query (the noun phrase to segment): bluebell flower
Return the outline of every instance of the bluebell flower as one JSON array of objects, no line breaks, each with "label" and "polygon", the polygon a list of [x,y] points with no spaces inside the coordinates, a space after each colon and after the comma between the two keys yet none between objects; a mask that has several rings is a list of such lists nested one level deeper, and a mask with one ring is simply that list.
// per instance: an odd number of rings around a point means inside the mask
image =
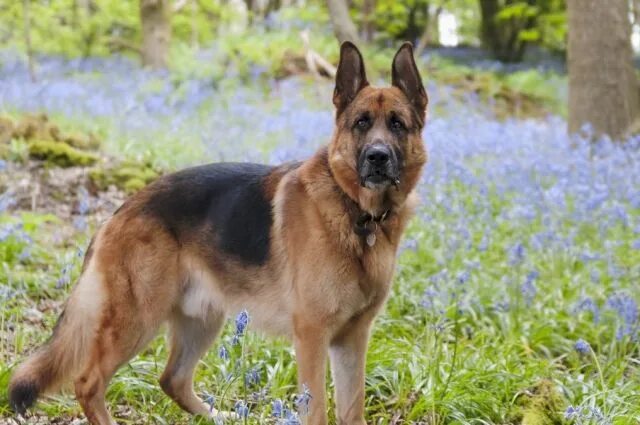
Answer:
[{"label": "bluebell flower", "polygon": [[467,270],[464,271],[458,274],[457,279],[456,279],[458,284],[462,285],[468,282],[468,281],[470,277],[470,272]]},{"label": "bluebell flower", "polygon": [[531,304],[537,293],[537,288],[534,281],[538,278],[538,272],[534,270],[528,273],[526,278],[524,282],[521,286],[521,291],[524,298],[527,304]]},{"label": "bluebell flower", "polygon": [[78,203],[77,210],[80,215],[85,215],[89,212],[90,208],[90,198],[89,193],[85,187],[81,186],[78,191]]},{"label": "bluebell flower", "polygon": [[503,300],[502,301],[498,301],[494,303],[493,307],[495,311],[500,312],[508,312],[510,308],[510,304],[509,301]]},{"label": "bluebell flower", "polygon": [[249,414],[249,409],[245,402],[241,400],[239,400],[235,403],[234,408],[234,410],[239,417],[242,418],[247,418]]},{"label": "bluebell flower", "polygon": [[9,192],[10,191],[6,191],[0,195],[0,212],[3,212],[7,210],[13,206],[17,203],[16,199],[14,197],[13,193]]},{"label": "bluebell flower", "polygon": [[510,248],[509,253],[509,263],[512,265],[516,265],[520,263],[524,260],[526,249],[522,243],[519,242]]},{"label": "bluebell flower", "polygon": [[215,403],[215,396],[211,394],[205,393],[203,396],[203,400],[208,406],[209,404],[209,411],[210,413],[213,412]]},{"label": "bluebell flower", "polygon": [[230,357],[229,353],[225,346],[223,345],[221,345],[218,352],[219,358],[223,359],[224,360],[228,360]]},{"label": "bluebell flower", "polygon": [[567,419],[572,419],[579,415],[580,410],[572,406],[569,406],[566,410],[564,414],[564,418]]},{"label": "bluebell flower", "polygon": [[312,398],[312,396],[306,384],[303,384],[303,393],[295,395],[294,404],[299,414],[302,415],[306,415],[309,410],[309,404]]},{"label": "bluebell flower", "polygon": [[73,225],[77,230],[82,231],[83,231],[87,230],[88,226],[86,217],[83,216],[73,217]]},{"label": "bluebell flower", "polygon": [[581,354],[587,354],[589,353],[591,348],[589,344],[589,343],[582,339],[578,339],[575,344],[574,347],[577,352]]},{"label": "bluebell flower", "polygon": [[283,417],[283,413],[284,405],[282,401],[283,400],[277,399],[272,402],[272,416],[280,418],[281,417]]},{"label": "bluebell flower", "polygon": [[610,418],[606,417],[598,407],[592,406],[570,406],[565,410],[564,415],[565,419],[577,421],[578,424],[594,423],[600,425],[610,425],[612,422]]},{"label": "bluebell flower", "polygon": [[636,301],[626,293],[618,292],[609,297],[606,302],[606,306],[610,309],[616,312],[622,323],[618,327],[616,334],[616,338],[619,340],[627,336],[634,338],[637,336],[638,326],[638,306]]},{"label": "bluebell flower", "polygon": [[6,225],[1,228],[0,229],[0,242],[3,242],[7,240],[14,232],[14,227],[10,225]]},{"label": "bluebell flower", "polygon": [[30,258],[31,256],[31,251],[29,247],[24,247],[20,253],[18,257],[18,258],[20,261],[24,261]]},{"label": "bluebell flower", "polygon": [[600,317],[600,309],[593,299],[590,297],[584,297],[575,305],[574,309],[577,314],[584,311],[588,311],[592,313],[594,323],[599,323]]},{"label": "bluebell flower", "polygon": [[65,264],[62,269],[61,271],[61,275],[58,279],[56,285],[56,289],[60,289],[69,284],[71,279],[71,264]]},{"label": "bluebell flower", "polygon": [[245,384],[248,386],[255,385],[260,383],[260,374],[259,367],[255,366],[248,371],[245,376]]},{"label": "bluebell flower", "polygon": [[235,335],[238,336],[243,336],[248,325],[249,321],[249,316],[247,311],[246,310],[242,310],[237,316],[235,320]]}]

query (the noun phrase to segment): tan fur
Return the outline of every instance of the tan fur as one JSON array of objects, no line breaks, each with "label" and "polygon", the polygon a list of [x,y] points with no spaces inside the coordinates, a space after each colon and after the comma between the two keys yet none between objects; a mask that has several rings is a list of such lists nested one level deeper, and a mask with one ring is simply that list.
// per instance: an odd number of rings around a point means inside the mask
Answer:
[{"label": "tan fur", "polygon": [[[395,87],[381,89],[365,86],[350,104],[343,106],[331,143],[297,168],[283,166],[270,175],[264,187],[272,196],[273,223],[270,238],[270,258],[263,266],[248,265],[211,248],[212,242],[195,237],[180,243],[158,223],[142,213],[147,201],[165,182],[161,180],[134,196],[104,225],[93,242],[80,281],[70,297],[58,334],[42,353],[52,354],[63,366],[54,373],[56,380],[73,380],[76,395],[90,422],[99,425],[114,424],[104,404],[105,389],[114,372],[148,343],[163,322],[169,322],[171,354],[160,381],[162,389],[184,409],[195,414],[208,414],[209,409],[192,391],[193,368],[220,331],[225,319],[246,308],[250,313],[252,328],[290,337],[295,345],[300,385],[307,385],[313,397],[305,421],[311,425],[327,424],[325,388],[326,362],[330,358],[336,390],[338,423],[364,425],[364,366],[367,342],[372,322],[389,294],[398,245],[415,203],[414,190],[427,157],[421,137],[422,124],[403,92]],[[361,187],[357,178],[356,143],[349,124],[360,110],[366,110],[382,121],[392,109],[410,124],[406,142],[401,147],[404,161],[400,186],[380,192]],[[354,221],[363,211],[378,215],[391,207],[392,214],[377,226],[375,244],[370,248],[354,230]],[[14,389],[48,370],[40,364],[42,355],[37,353],[15,372],[11,385]],[[52,380],[38,390],[50,388]]]}]

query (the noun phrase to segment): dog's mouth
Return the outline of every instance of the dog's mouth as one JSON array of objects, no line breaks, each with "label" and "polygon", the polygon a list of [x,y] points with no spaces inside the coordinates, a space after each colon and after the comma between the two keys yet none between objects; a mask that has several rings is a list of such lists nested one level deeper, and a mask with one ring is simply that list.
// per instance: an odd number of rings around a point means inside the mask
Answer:
[{"label": "dog's mouth", "polygon": [[388,146],[380,144],[374,144],[364,148],[360,154],[358,160],[358,172],[361,186],[375,190],[383,190],[392,185],[397,187],[400,183],[400,175],[397,157],[393,151]]},{"label": "dog's mouth", "polygon": [[367,188],[376,190],[385,189],[393,185],[397,187],[400,183],[400,180],[398,176],[394,176],[384,173],[375,173],[362,176],[361,174],[360,182],[361,186]]}]

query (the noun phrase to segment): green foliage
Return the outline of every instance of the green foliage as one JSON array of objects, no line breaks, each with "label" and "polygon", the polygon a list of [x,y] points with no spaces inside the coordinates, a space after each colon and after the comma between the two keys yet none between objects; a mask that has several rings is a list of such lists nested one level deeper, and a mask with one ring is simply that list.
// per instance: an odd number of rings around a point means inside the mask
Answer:
[{"label": "green foliage", "polygon": [[46,140],[33,140],[28,142],[29,154],[32,158],[45,161],[47,164],[60,167],[83,166],[88,166],[94,164],[99,157],[95,154],[79,150],[63,142],[50,141]]},{"label": "green foliage", "polygon": [[496,16],[497,21],[504,23],[516,20],[530,20],[534,22],[534,27],[523,28],[519,31],[518,36],[522,41],[539,44],[557,50],[563,50],[564,48],[567,27],[565,5],[563,0],[545,0],[532,4],[523,0],[511,4],[507,4],[500,10]]},{"label": "green foliage", "polygon": [[[109,54],[115,51],[136,51],[140,43],[139,0],[112,1],[108,0],[93,0],[85,3],[74,0],[30,0],[29,7],[31,40],[34,51],[46,53],[60,54],[72,57]],[[179,43],[209,43],[217,37],[221,29],[238,18],[237,14],[228,6],[220,2],[196,1],[191,3],[172,14],[172,41]],[[25,50],[24,34],[24,5],[20,0],[0,6],[0,29],[0,44],[18,46],[21,50]]]},{"label": "green foliage", "polygon": [[566,31],[566,11],[564,0],[544,0],[536,2],[525,0],[507,1],[501,0],[480,0],[482,13],[481,36],[484,45],[491,50],[497,59],[516,62],[521,60],[527,44],[535,44],[559,51],[564,50]]},{"label": "green foliage", "polygon": [[374,19],[377,28],[385,33],[390,38],[394,40],[401,39],[405,39],[414,40],[419,37],[424,28],[427,24],[428,18],[428,9],[433,1],[425,0],[409,0],[400,2],[392,0],[378,0],[376,4]]},{"label": "green foliage", "polygon": [[138,191],[157,178],[161,174],[149,162],[131,161],[124,161],[119,163],[95,167],[89,173],[89,177],[92,183],[100,190],[105,190],[112,185],[129,194]]},{"label": "green foliage", "polygon": [[[137,2],[131,1],[92,0],[87,8],[80,6],[78,1],[70,0],[54,0],[52,1],[30,1],[29,6],[31,42],[35,51],[40,52],[79,56],[99,55],[109,53],[108,43],[109,37],[129,38],[137,35]],[[6,6],[0,9],[0,26],[8,28],[2,40],[24,48],[24,11],[23,2],[7,2]]]},{"label": "green foliage", "polygon": [[544,379],[531,388],[524,391],[520,395],[514,408],[513,419],[523,425],[558,425],[563,424],[560,413],[566,404],[566,402],[554,382]]}]

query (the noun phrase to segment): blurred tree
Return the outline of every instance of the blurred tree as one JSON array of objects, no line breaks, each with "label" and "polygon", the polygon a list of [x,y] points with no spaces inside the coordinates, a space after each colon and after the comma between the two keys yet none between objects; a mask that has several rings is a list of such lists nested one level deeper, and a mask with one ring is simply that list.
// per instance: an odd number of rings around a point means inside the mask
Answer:
[{"label": "blurred tree", "polygon": [[171,37],[171,25],[170,21],[171,7],[168,0],[140,0],[140,15],[142,34],[142,45],[141,50],[143,65],[157,69],[166,68],[168,63],[169,45]]},{"label": "blurred tree", "polygon": [[363,36],[364,41],[369,42],[373,41],[375,30],[375,17],[374,17],[376,5],[376,0],[364,0],[363,5],[363,16],[362,20]]},{"label": "blurred tree", "polygon": [[481,32],[480,37],[483,44],[498,60],[506,62],[517,62],[521,60],[525,51],[527,40],[520,37],[520,32],[531,30],[535,23],[534,19],[536,12],[535,0],[513,2],[509,0],[480,0],[481,20]]},{"label": "blurred tree", "polygon": [[28,62],[28,67],[30,76],[32,81],[36,81],[35,71],[34,67],[33,50],[31,40],[31,30],[30,7],[30,0],[23,0],[23,8],[24,26],[23,30]]},{"label": "blurred tree", "polygon": [[392,40],[405,40],[415,42],[422,34],[429,18],[429,6],[439,0],[406,0],[402,1],[390,0],[379,0],[376,5],[375,12],[375,24],[377,29],[383,34],[383,38],[389,38]]},{"label": "blurred tree", "polygon": [[640,114],[640,96],[638,80],[634,70],[630,37],[630,21],[628,0],[568,0],[569,35],[568,40],[569,102],[569,131],[573,133],[579,131],[584,124],[590,124],[595,136],[606,134],[617,140],[629,132]]},{"label": "blurred tree", "polygon": [[339,42],[350,41],[358,43],[359,39],[356,27],[349,14],[349,9],[346,0],[327,0],[327,4],[334,32]]},{"label": "blurred tree", "polygon": [[441,0],[440,4],[433,6],[434,10],[432,12],[428,7],[427,11],[428,13],[423,32],[417,44],[415,51],[415,56],[420,56],[423,51],[428,45],[439,44],[440,37],[439,22],[441,14],[444,9],[444,4],[447,0]]},{"label": "blurred tree", "polygon": [[523,58],[527,45],[535,43],[556,50],[564,50],[564,42],[566,31],[566,23],[565,4],[564,0],[479,0],[481,16],[480,37],[483,46],[491,52],[496,59],[506,62],[519,62]]}]

